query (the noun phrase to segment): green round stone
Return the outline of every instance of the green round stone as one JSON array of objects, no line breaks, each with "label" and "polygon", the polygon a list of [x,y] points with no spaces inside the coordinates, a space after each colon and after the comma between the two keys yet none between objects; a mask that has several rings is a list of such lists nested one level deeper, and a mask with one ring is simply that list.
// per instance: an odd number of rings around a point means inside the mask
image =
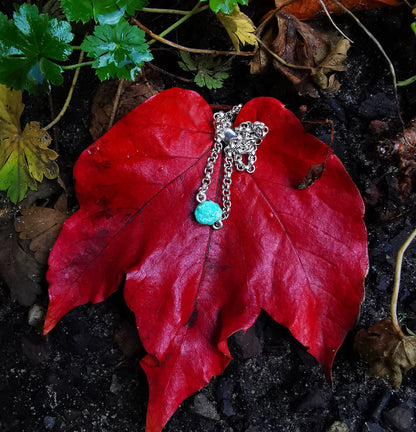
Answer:
[{"label": "green round stone", "polygon": [[201,224],[207,225],[211,225],[220,220],[222,213],[221,207],[216,203],[212,201],[204,201],[197,206],[195,210],[195,217],[197,221]]}]

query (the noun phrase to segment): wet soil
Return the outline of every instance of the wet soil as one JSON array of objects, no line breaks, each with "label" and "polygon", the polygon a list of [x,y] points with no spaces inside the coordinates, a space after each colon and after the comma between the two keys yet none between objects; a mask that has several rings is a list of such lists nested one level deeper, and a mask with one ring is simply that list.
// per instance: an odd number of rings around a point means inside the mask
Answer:
[{"label": "wet soil", "polygon": [[[401,198],[397,188],[397,163],[389,153],[389,140],[400,134],[402,126],[398,117],[389,69],[385,60],[373,43],[348,17],[337,17],[337,23],[355,41],[348,54],[348,71],[338,74],[342,89],[331,99],[323,95],[317,99],[299,96],[294,88],[275,71],[261,77],[249,75],[247,60],[235,59],[230,78],[221,90],[198,89],[209,103],[233,105],[261,95],[277,97],[296,113],[300,105],[307,105],[305,120],[318,121],[328,118],[335,123],[334,152],[340,157],[366,201],[370,264],[366,285],[366,297],[355,327],[347,337],[335,359],[332,386],[328,384],[318,364],[292,336],[288,330],[280,326],[263,312],[250,332],[230,337],[230,346],[234,359],[224,373],[195,395],[184,401],[164,430],[168,432],[210,432],[327,431],[335,421],[344,422],[350,432],[415,432],[416,371],[407,372],[399,391],[393,392],[385,382],[367,375],[366,366],[353,349],[353,337],[358,328],[367,327],[388,315],[394,272],[395,257],[400,246],[414,228],[416,221],[414,198]],[[145,376],[137,362],[144,354],[134,330],[134,318],[125,305],[120,291],[103,303],[78,307],[65,316],[47,338],[42,337],[40,328],[28,324],[29,308],[11,300],[8,288],[3,283],[0,287],[0,430],[21,432],[60,431],[144,431],[148,390]],[[69,111],[53,132],[63,179],[68,188],[70,207],[76,210],[76,200],[72,190],[72,167],[79,154],[92,142],[89,132],[91,97],[98,83],[89,71],[83,71]],[[394,63],[398,77],[404,79],[416,73],[416,39],[408,27],[412,19],[408,8],[382,9],[359,13],[359,18],[379,40]],[[410,328],[416,329],[416,300],[415,283],[416,245],[405,254],[398,309],[403,313]],[[25,96],[25,120],[35,118],[45,125],[51,117],[50,99]],[[399,90],[400,108],[406,123],[416,115],[416,84]],[[179,74],[174,53],[155,52],[155,64]],[[64,87],[53,90],[51,98],[55,112],[61,105],[71,78],[67,77]],[[181,43],[195,46],[192,37],[196,23],[184,26]],[[196,87],[165,75],[165,86]],[[204,42],[215,49],[223,39],[214,32]],[[312,131],[327,143],[330,134],[326,125]],[[382,122],[388,127],[381,135],[370,124],[375,120]],[[43,307],[47,304],[47,287],[44,281],[43,292],[36,303]],[[148,24],[157,27],[157,20],[151,18]]]}]

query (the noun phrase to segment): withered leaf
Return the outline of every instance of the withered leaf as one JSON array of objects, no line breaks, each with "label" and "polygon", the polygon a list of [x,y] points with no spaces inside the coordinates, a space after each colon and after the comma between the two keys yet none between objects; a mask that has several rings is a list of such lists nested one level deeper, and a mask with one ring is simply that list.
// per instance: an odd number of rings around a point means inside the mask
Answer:
[{"label": "withered leaf", "polygon": [[[264,71],[271,57],[263,46],[264,44],[279,57],[292,66],[286,66],[276,59],[272,60],[274,66],[294,84],[300,94],[304,94],[314,97],[319,97],[316,86],[331,96],[339,89],[340,85],[333,74],[327,76],[332,72],[346,70],[346,66],[342,63],[346,58],[346,54],[350,45],[347,39],[341,38],[332,44],[332,36],[321,31],[314,29],[310,23],[302,22],[291,14],[280,12],[276,14],[276,22],[272,18],[266,28],[258,27],[264,31],[262,38],[262,46],[258,49],[251,63],[251,73],[259,73]],[[277,22],[278,32],[276,28]]]},{"label": "withered leaf", "polygon": [[54,208],[40,207],[34,205],[21,211],[21,216],[15,221],[15,229],[19,234],[20,239],[31,240],[29,248],[35,255],[35,259],[40,263],[46,265],[50,251],[57,237],[64,222],[67,218],[66,195],[61,195]]},{"label": "withered leaf", "polygon": [[398,390],[401,384],[403,374],[416,365],[416,336],[410,336],[400,337],[393,327],[391,318],[390,317],[378,322],[370,328],[361,330],[356,334],[354,345],[361,356],[369,365],[371,375],[382,378],[389,382],[393,389]]},{"label": "withered leaf", "polygon": [[312,165],[307,173],[305,177],[295,188],[299,190],[306,189],[312,186],[315,182],[317,180],[322,176],[324,169],[324,163],[321,164],[313,165]]},{"label": "withered leaf", "polygon": [[0,218],[0,239],[2,247],[0,249],[0,274],[6,284],[10,290],[12,298],[17,300],[20,304],[27,306],[32,305],[41,291],[40,283],[44,275],[44,266],[37,262],[31,253],[26,250],[19,240],[13,228],[14,215],[9,212],[4,212]]},{"label": "withered leaf", "polygon": [[334,74],[327,76],[330,72],[340,71],[344,71],[348,68],[342,63],[347,57],[347,52],[350,46],[350,42],[344,38],[339,38],[336,44],[331,46],[329,52],[321,62],[315,55],[315,62],[319,65],[311,70],[311,75],[315,83],[323,90],[330,95],[334,94],[340,87],[340,83],[335,78]]},{"label": "withered leaf", "polygon": [[270,47],[273,51],[287,63],[303,67],[305,69],[300,69],[285,66],[275,59],[273,59],[273,63],[274,67],[284,74],[288,79],[292,81],[299,93],[315,97],[319,96],[311,76],[311,70],[316,66],[314,58],[318,49],[328,52],[330,45],[328,36],[314,29],[311,25],[301,21],[292,15],[281,12],[276,15],[278,27],[278,35],[272,43]]},{"label": "withered leaf", "polygon": [[[265,72],[268,68],[271,62],[271,58],[268,52],[261,46],[256,51],[250,63],[250,74],[259,74]],[[269,28],[262,36],[262,41],[268,48],[272,43],[275,37],[273,29]]]},{"label": "withered leaf", "polygon": [[[16,208],[10,204],[9,208],[0,211],[0,240],[1,244],[0,253],[0,275],[10,290],[12,298],[16,300],[21,304],[25,306],[32,305],[42,290],[40,283],[44,280],[46,267],[35,259],[34,255],[29,249],[29,242],[19,238],[14,228]],[[31,206],[37,201],[49,200],[51,196],[55,196],[62,192],[56,181],[45,181],[40,183],[36,191],[29,191],[26,197],[20,204],[21,208],[25,209]]]},{"label": "withered leaf", "polygon": [[247,44],[257,46],[257,39],[255,33],[255,26],[249,17],[240,11],[240,10],[237,4],[231,14],[225,14],[220,11],[216,15],[226,30],[230,38],[237,53],[240,53],[240,43],[243,45]]}]

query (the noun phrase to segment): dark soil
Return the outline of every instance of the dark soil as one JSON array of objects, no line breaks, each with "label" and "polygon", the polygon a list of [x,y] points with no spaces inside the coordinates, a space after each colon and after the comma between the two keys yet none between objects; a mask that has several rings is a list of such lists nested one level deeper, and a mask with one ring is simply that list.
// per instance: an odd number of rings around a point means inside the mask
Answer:
[{"label": "dark soil", "polygon": [[[389,153],[389,140],[400,134],[403,129],[397,115],[391,77],[386,61],[373,43],[349,17],[336,17],[337,22],[355,42],[348,53],[348,71],[337,75],[342,87],[334,98],[301,97],[287,80],[273,71],[262,77],[250,76],[246,60],[236,59],[229,79],[222,90],[202,90],[166,75],[165,87],[179,86],[199,90],[209,103],[234,105],[264,95],[278,98],[296,113],[300,105],[307,105],[306,120],[333,120],[335,128],[334,152],[340,157],[362,194],[367,205],[366,223],[368,228],[370,264],[366,285],[366,297],[358,320],[336,357],[333,370],[333,386],[328,384],[319,365],[289,333],[263,312],[251,331],[229,338],[234,359],[224,373],[182,404],[165,428],[166,432],[208,432],[327,431],[335,421],[344,422],[350,432],[416,431],[416,371],[410,370],[405,376],[400,390],[394,393],[385,382],[367,375],[366,366],[353,349],[354,334],[360,328],[369,326],[388,315],[396,252],[416,225],[413,196],[403,198],[398,192],[397,161]],[[12,301],[7,286],[0,286],[0,430],[21,432],[56,431],[144,431],[148,385],[138,362],[144,353],[134,332],[134,318],[125,305],[120,291],[103,303],[78,307],[63,318],[47,339],[42,337],[40,328],[28,325],[28,308]],[[69,111],[53,131],[63,180],[68,187],[70,207],[76,210],[76,200],[72,192],[72,167],[79,154],[92,142],[89,132],[91,96],[99,84],[89,71],[83,71]],[[359,18],[379,40],[394,63],[398,77],[403,80],[416,73],[416,40],[409,27],[412,17],[408,7],[382,9],[359,13]],[[407,316],[407,325],[415,330],[416,301],[415,282],[416,247],[412,246],[405,255],[398,310]],[[214,30],[202,41],[195,41],[195,28],[204,28],[197,18],[181,27],[179,42],[191,46],[224,47],[223,31],[213,22]],[[25,118],[46,124],[52,118],[49,98],[26,97]],[[405,123],[416,116],[416,84],[399,90],[400,107]],[[176,53],[155,50],[155,64],[176,74],[183,74],[176,65]],[[61,106],[72,77],[68,75],[63,88],[53,89],[51,98],[55,112]],[[388,129],[380,135],[369,124],[374,120],[384,122]],[[328,126],[321,126],[312,132],[328,143]],[[43,307],[47,304],[47,281],[37,303]],[[160,23],[152,16],[147,24],[157,31]]]}]

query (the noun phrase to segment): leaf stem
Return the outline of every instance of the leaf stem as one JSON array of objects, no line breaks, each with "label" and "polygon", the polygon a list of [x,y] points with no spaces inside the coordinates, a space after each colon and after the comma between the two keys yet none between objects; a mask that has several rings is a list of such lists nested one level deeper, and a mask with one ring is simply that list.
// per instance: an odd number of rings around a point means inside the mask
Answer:
[{"label": "leaf stem", "polygon": [[[201,7],[202,2],[199,0],[195,6],[192,10],[188,12],[181,18],[166,29],[161,33],[160,32],[159,37],[163,38],[166,35],[175,29],[192,16],[198,12]],[[150,45],[156,41],[155,37],[154,40],[149,42],[148,44]]]},{"label": "leaf stem", "polygon": [[[71,86],[64,104],[61,110],[54,120],[51,122],[45,127],[42,129],[46,130],[50,129],[52,127],[62,118],[66,111],[72,98],[72,97],[79,74],[80,71],[80,67],[78,67],[75,72],[71,85]],[[79,63],[81,63],[85,54],[82,50],[79,57]]]},{"label": "leaf stem", "polygon": [[400,281],[402,264],[404,252],[405,252],[409,245],[416,236],[416,228],[410,235],[400,249],[397,256],[393,293],[392,294],[390,310],[392,321],[393,326],[398,335],[402,338],[406,337],[405,336],[402,331],[397,317],[397,306],[398,296],[400,285]]},{"label": "leaf stem", "polygon": [[308,66],[296,65],[289,63],[288,63],[274,52],[257,36],[256,35],[257,40],[262,47],[274,58],[282,64],[287,67],[298,69],[308,70],[312,71],[313,67]]},{"label": "leaf stem", "polygon": [[336,24],[332,18],[323,0],[319,0],[320,4],[328,18],[331,23],[338,32],[346,39],[351,43],[353,43],[353,41],[347,36],[345,34]]},{"label": "leaf stem", "polygon": [[91,66],[93,63],[93,61],[89,61],[87,62],[80,62],[76,64],[70,65],[62,66],[60,67],[64,70],[70,70],[75,69],[86,66]]},{"label": "leaf stem", "polygon": [[112,111],[111,114],[107,129],[108,130],[113,126],[115,118],[119,105],[121,95],[125,80],[126,79],[122,78],[119,81],[115,97],[113,103]]},{"label": "leaf stem", "polygon": [[[157,35],[150,30],[137,20],[138,19],[133,18],[133,22],[147,34],[155,40],[177,49],[188,52],[201,54],[222,55],[234,55],[247,56],[251,56],[255,53],[253,51],[247,52],[242,51],[238,53],[235,51],[222,51],[203,49],[194,48],[190,48],[177,44]],[[149,44],[152,42],[150,40]]]},{"label": "leaf stem", "polygon": [[[151,8],[145,7],[140,10],[142,12],[154,13],[165,14],[187,15],[192,11],[177,10],[173,9],[155,8]],[[198,9],[198,13],[209,8],[209,4]]]}]

